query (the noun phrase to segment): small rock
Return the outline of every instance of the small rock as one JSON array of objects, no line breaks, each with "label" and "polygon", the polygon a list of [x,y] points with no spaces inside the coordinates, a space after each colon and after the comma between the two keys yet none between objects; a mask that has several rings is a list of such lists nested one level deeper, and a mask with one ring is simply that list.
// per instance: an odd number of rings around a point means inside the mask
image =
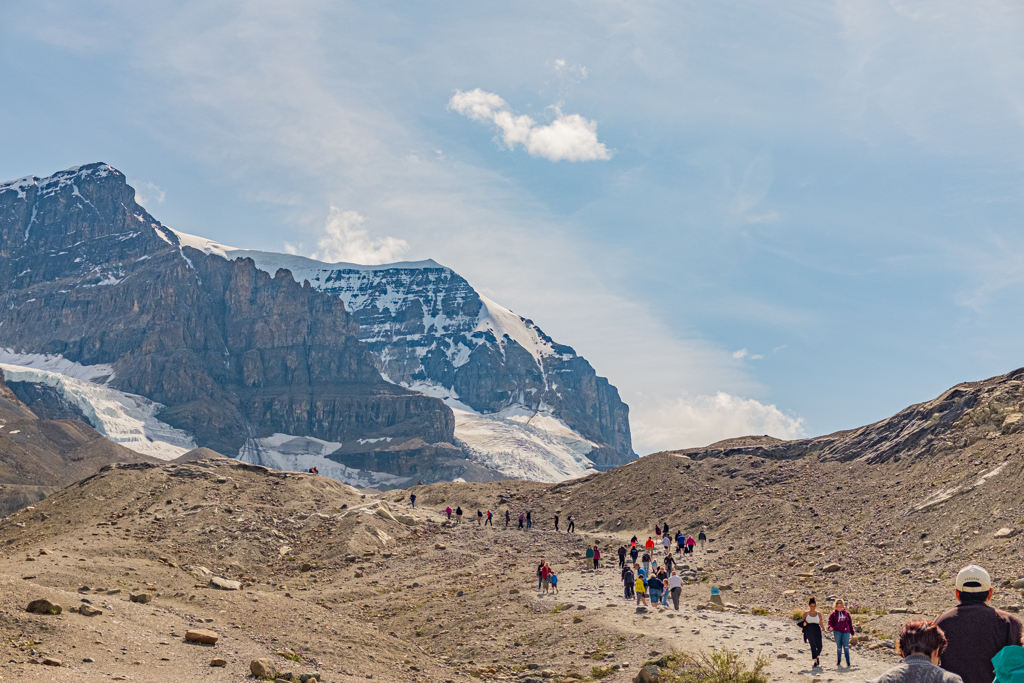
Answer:
[{"label": "small rock", "polygon": [[219,658],[215,658],[210,661],[210,667],[226,667],[227,661],[223,659]]},{"label": "small rock", "polygon": [[832,573],[840,571],[843,567],[837,563],[831,563],[826,565],[821,570],[826,573]]},{"label": "small rock", "polygon": [[278,674],[278,670],[272,661],[266,658],[259,658],[251,661],[250,666],[250,673],[257,678],[265,680],[273,680],[277,678]]},{"label": "small rock", "polygon": [[994,538],[998,539],[1007,538],[1012,538],[1018,534],[1018,530],[1011,528],[1005,527],[1000,529],[994,533]]},{"label": "small rock", "polygon": [[55,667],[62,667],[62,661],[54,658],[44,657],[41,662],[43,665]]},{"label": "small rock", "polygon": [[219,637],[217,633],[207,629],[196,629],[194,630],[188,630],[185,635],[185,640],[188,642],[192,642],[212,645],[217,643]]},{"label": "small rock", "polygon": [[908,568],[907,568],[900,570],[900,575],[909,575],[911,572],[912,571]]},{"label": "small rock", "polygon": [[52,553],[50,550],[46,549],[40,549],[38,553],[39,556],[51,555]]},{"label": "small rock", "polygon": [[300,571],[303,572],[308,572],[312,570],[313,569],[313,565],[307,562],[300,564]]},{"label": "small rock", "polygon": [[44,599],[39,599],[31,601],[27,606],[25,611],[36,614],[51,614],[56,615],[62,613],[62,607]]},{"label": "small rock", "polygon": [[153,597],[150,593],[140,593],[136,594],[130,594],[130,601],[132,602],[145,604],[152,601]]},{"label": "small rock", "polygon": [[535,663],[529,663],[526,667],[530,670],[538,670],[540,669],[540,665]]},{"label": "small rock", "polygon": [[83,604],[78,608],[78,613],[83,616],[89,617],[102,615],[103,611],[92,607],[88,605]]},{"label": "small rock", "polygon": [[444,544],[436,543],[434,547],[435,550],[445,550],[446,546]]},{"label": "small rock", "polygon": [[240,590],[242,586],[241,582],[224,578],[222,577],[214,576],[209,580],[209,585],[220,590]]},{"label": "small rock", "polygon": [[94,659],[90,657],[83,658],[83,663],[94,663],[95,661]]},{"label": "small rock", "polygon": [[78,589],[79,594],[80,593],[86,593],[91,591],[91,588],[88,586],[83,586]]},{"label": "small rock", "polygon": [[1021,578],[1016,580],[1012,583],[1012,587],[1016,589],[1024,589],[1024,578]]}]

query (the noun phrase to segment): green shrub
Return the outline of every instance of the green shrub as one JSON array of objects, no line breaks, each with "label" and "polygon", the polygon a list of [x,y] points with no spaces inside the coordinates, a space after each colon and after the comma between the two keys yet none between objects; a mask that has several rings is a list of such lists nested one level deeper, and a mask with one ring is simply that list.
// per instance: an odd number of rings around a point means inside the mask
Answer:
[{"label": "green shrub", "polygon": [[594,666],[591,670],[591,674],[592,678],[597,679],[601,679],[613,673],[613,666],[603,667]]},{"label": "green shrub", "polygon": [[770,614],[769,610],[762,608],[755,608],[751,610],[751,614],[759,616],[769,616]]},{"label": "green shrub", "polygon": [[791,614],[791,619],[794,621],[799,621],[803,619],[804,613],[802,610],[796,609]]},{"label": "green shrub", "polygon": [[766,655],[760,653],[756,658],[751,669],[747,668],[739,653],[731,650],[720,650],[709,653],[705,651],[695,655],[681,653],[675,653],[647,663],[660,666],[659,680],[668,683],[768,683],[769,677],[765,670],[772,660]]}]

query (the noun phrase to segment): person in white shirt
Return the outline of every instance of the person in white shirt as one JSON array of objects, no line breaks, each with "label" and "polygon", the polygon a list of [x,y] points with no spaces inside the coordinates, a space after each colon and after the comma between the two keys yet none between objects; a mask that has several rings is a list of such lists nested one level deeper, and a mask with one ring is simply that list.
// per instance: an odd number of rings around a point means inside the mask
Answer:
[{"label": "person in white shirt", "polygon": [[682,579],[673,571],[667,582],[670,590],[670,596],[672,600],[674,609],[678,612],[679,606],[681,591],[683,583]]}]

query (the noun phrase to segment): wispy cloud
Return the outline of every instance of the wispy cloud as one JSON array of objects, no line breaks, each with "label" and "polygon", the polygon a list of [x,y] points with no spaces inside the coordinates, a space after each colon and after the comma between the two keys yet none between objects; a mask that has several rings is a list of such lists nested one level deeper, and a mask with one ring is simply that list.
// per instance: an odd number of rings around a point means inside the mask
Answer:
[{"label": "wispy cloud", "polygon": [[[330,263],[343,262],[371,265],[375,265],[398,261],[409,249],[408,243],[404,240],[389,236],[378,238],[371,237],[368,230],[364,228],[365,218],[356,211],[344,211],[332,205],[324,230],[324,236],[317,241],[317,250],[309,254],[310,257]],[[301,245],[295,245],[285,242],[286,253],[297,254],[301,252]]]},{"label": "wispy cloud", "polygon": [[515,115],[507,102],[497,95],[478,88],[467,92],[458,90],[448,103],[448,109],[466,116],[474,121],[493,124],[500,130],[503,142],[510,150],[521,144],[531,156],[538,156],[553,161],[590,161],[611,159],[611,153],[604,144],[598,141],[596,122],[575,114],[563,114],[558,106],[553,107],[557,117],[550,124],[541,125],[528,115]]},{"label": "wispy cloud", "polygon": [[136,192],[135,197],[136,202],[141,205],[148,208],[152,208],[152,204],[162,204],[166,198],[166,192],[153,183],[149,181],[138,183],[135,188]]}]

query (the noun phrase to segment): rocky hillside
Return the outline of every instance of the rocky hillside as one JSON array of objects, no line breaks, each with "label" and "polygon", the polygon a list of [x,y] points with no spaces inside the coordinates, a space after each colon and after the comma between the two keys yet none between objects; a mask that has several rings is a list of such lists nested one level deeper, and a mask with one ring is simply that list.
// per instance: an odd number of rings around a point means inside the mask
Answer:
[{"label": "rocky hillside", "polygon": [[6,384],[3,373],[0,369],[0,515],[6,515],[42,499],[49,493],[90,475],[105,465],[120,462],[148,462],[152,459],[115,444],[78,419],[42,419],[20,400]]},{"label": "rocky hillside", "polygon": [[[181,441],[160,457],[175,457],[199,444],[229,454],[260,452],[269,439],[310,438],[364,458],[383,448],[395,462],[415,461],[419,477],[430,480],[433,459],[449,462],[462,456],[453,443],[454,415],[440,400],[383,381],[359,335],[359,325],[338,299],[295,281],[287,271],[266,273],[247,258],[230,261],[190,249],[135,202],[134,192],[121,173],[103,164],[90,164],[44,178],[30,177],[0,185],[0,298],[0,361],[22,374],[18,380],[55,389],[100,427],[104,419],[91,399],[119,404],[149,442],[162,441],[168,432]],[[361,474],[331,460],[327,461],[358,480]]]}]

